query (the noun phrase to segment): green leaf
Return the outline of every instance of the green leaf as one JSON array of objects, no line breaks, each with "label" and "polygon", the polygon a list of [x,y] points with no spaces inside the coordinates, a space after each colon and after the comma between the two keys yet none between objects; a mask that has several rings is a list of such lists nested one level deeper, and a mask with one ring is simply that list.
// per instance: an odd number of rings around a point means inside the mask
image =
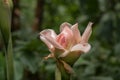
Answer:
[{"label": "green leaf", "polygon": [[5,74],[4,76],[5,72],[5,61],[4,57],[0,51],[0,80],[5,80]]},{"label": "green leaf", "polygon": [[5,0],[1,0],[3,1],[0,1],[0,18],[1,16],[0,21],[0,29],[2,37],[4,42],[5,48],[5,52],[6,66],[7,76],[7,80],[14,80],[13,64],[13,60],[12,45],[11,30],[11,8],[12,0],[8,0],[10,1],[6,0],[5,2]]}]

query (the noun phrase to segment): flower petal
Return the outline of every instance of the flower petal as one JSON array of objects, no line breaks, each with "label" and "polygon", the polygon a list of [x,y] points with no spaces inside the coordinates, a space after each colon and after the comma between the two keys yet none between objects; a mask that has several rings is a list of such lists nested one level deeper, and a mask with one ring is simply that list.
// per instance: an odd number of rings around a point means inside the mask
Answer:
[{"label": "flower petal", "polygon": [[56,41],[62,46],[66,49],[69,49],[73,43],[73,39],[74,41],[73,37],[73,33],[71,29],[67,26],[65,26],[61,33],[57,36]]},{"label": "flower petal", "polygon": [[66,26],[69,27],[73,26],[67,22],[65,22],[61,24],[60,27],[60,32],[62,32]]},{"label": "flower petal", "polygon": [[91,22],[89,22],[86,29],[85,30],[82,36],[82,43],[84,43],[88,42],[88,40],[92,32],[92,28],[91,27],[93,23]]},{"label": "flower petal", "polygon": [[56,34],[53,30],[49,29],[45,30],[44,29],[41,33],[40,31],[40,35],[43,35],[39,37],[41,38],[40,39],[48,46],[50,52],[54,52],[54,47],[44,36],[48,35],[55,39],[57,35]]},{"label": "flower petal", "polygon": [[78,23],[77,23],[75,24],[71,27],[71,28],[73,32],[74,37],[76,41],[76,43],[79,43],[81,39],[81,35],[79,30],[78,27]]},{"label": "flower petal", "polygon": [[64,49],[64,47],[63,47],[55,40],[51,37],[49,36],[44,37],[55,47],[61,49],[65,50]]},{"label": "flower petal", "polygon": [[49,50],[49,51],[53,53],[54,51],[54,46],[47,40],[45,40],[47,39],[42,36],[40,36],[40,39],[48,46]]},{"label": "flower petal", "polygon": [[45,35],[49,36],[48,35],[55,39],[57,35],[54,31],[55,30],[49,29],[48,29],[41,31],[40,34],[41,35],[47,36]]},{"label": "flower petal", "polygon": [[72,47],[71,52],[74,51],[79,51],[85,53],[87,53],[91,48],[90,44],[86,43],[80,43],[82,44],[78,44]]},{"label": "flower petal", "polygon": [[56,41],[56,36],[57,36],[55,32],[53,30],[49,29],[45,30],[44,29],[41,33],[40,31],[40,35],[43,39],[43,37],[56,48],[60,49],[64,49],[63,50],[65,49]]}]

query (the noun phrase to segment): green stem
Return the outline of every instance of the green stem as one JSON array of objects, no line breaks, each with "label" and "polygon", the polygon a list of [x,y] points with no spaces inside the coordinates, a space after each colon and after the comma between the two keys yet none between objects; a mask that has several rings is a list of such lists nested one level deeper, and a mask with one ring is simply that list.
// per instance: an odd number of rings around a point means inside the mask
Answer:
[{"label": "green stem", "polygon": [[61,80],[61,73],[57,66],[56,65],[55,76],[55,80]]},{"label": "green stem", "polygon": [[58,61],[57,62],[56,73],[55,74],[56,80],[70,80],[71,75],[66,71],[62,63]]}]

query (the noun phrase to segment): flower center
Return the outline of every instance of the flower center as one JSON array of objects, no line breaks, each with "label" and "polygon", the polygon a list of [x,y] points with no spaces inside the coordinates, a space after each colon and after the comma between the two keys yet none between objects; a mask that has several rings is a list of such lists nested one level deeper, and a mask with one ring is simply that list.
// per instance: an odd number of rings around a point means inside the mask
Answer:
[{"label": "flower center", "polygon": [[64,34],[60,34],[56,39],[57,42],[65,48],[66,46],[66,40]]}]

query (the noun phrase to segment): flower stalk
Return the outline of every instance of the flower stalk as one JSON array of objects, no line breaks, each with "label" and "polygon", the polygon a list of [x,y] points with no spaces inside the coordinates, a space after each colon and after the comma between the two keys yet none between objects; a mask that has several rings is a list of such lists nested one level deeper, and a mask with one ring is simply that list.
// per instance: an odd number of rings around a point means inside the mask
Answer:
[{"label": "flower stalk", "polygon": [[55,74],[55,80],[61,80],[61,73],[57,66],[56,65]]},{"label": "flower stalk", "polygon": [[[56,66],[57,68],[56,73],[57,71],[57,75],[59,75],[60,75],[58,80],[60,79],[63,80],[70,80],[71,76],[72,75],[68,73],[65,69],[63,64],[59,61],[55,64],[58,64]],[[57,77],[59,76],[55,76]],[[57,79],[56,78],[56,80],[57,80]]]}]

